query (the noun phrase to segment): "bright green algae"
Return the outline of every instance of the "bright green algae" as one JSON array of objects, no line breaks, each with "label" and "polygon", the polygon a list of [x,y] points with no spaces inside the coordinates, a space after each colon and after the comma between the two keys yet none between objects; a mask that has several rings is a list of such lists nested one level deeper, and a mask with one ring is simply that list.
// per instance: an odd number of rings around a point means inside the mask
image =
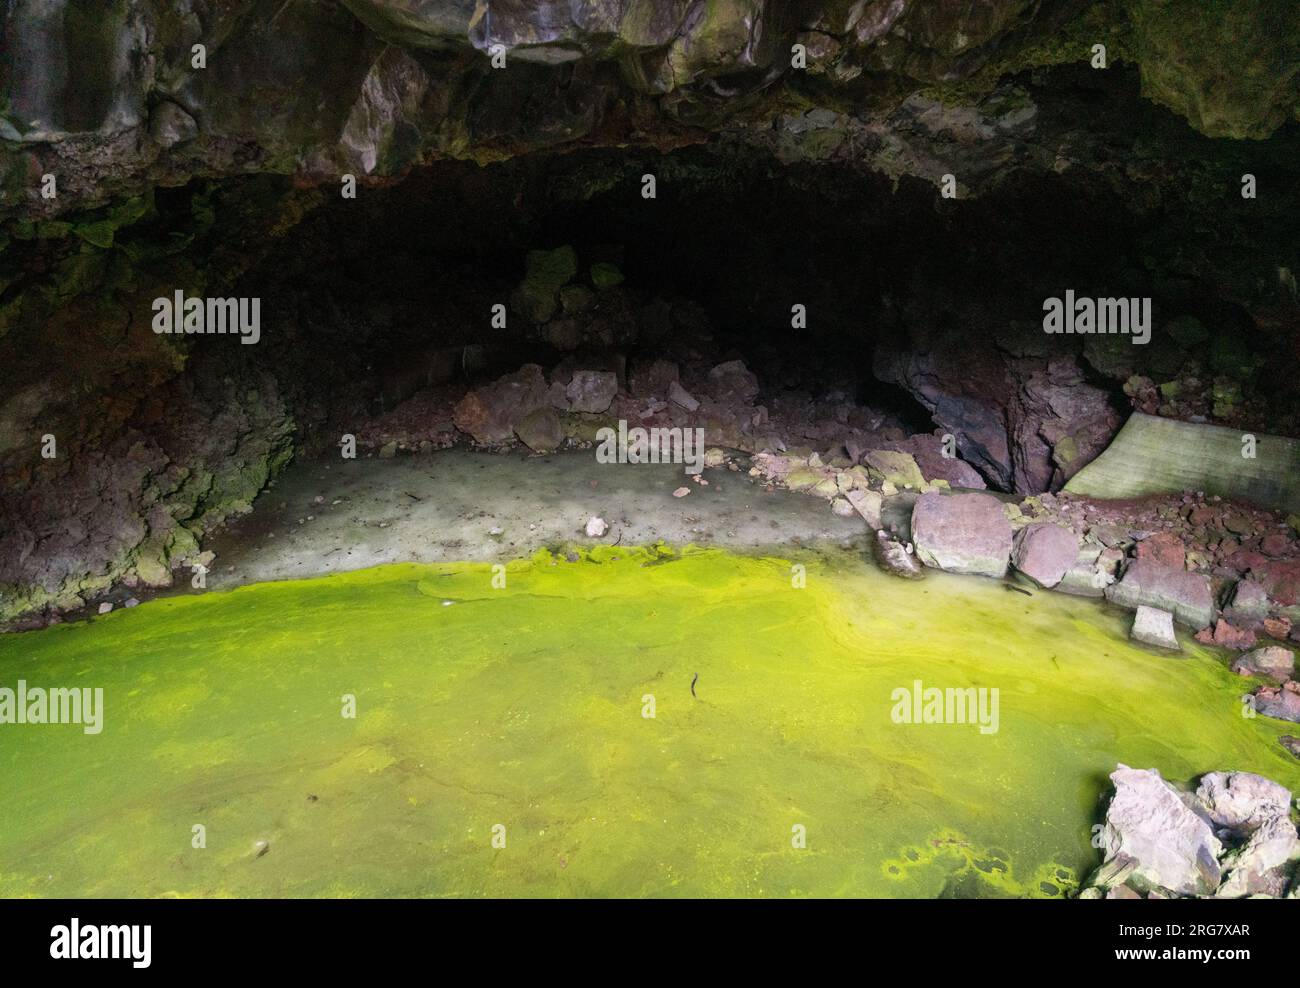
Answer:
[{"label": "bright green algae", "polygon": [[[807,559],[807,588],[792,588],[791,562],[700,551],[610,550],[574,563],[545,555],[510,565],[506,589],[492,589],[490,567],[395,565],[328,577],[160,600],[84,623],[0,638],[0,685],[104,687],[104,732],[90,737],[75,726],[0,726],[5,805],[0,834],[0,894],[13,895],[567,896],[1063,895],[1097,859],[1088,842],[1113,765],[1155,766],[1173,780],[1224,768],[1262,772],[1296,789],[1300,767],[1275,741],[1287,724],[1240,715],[1243,684],[1211,653],[1191,644],[1185,659],[1150,654],[1125,641],[1125,617],[1076,598],[1008,593],[993,581],[935,575],[921,585],[890,579],[857,559]],[[934,687],[998,687],[1000,731],[982,736],[974,725],[893,724],[891,692],[918,679]],[[342,718],[342,694],[357,695],[358,718]],[[206,826],[207,848],[191,849],[191,827]],[[807,848],[791,847],[793,825],[806,827]],[[506,848],[491,847],[493,825],[506,826]],[[657,717],[643,718],[643,695],[654,694]]]}]

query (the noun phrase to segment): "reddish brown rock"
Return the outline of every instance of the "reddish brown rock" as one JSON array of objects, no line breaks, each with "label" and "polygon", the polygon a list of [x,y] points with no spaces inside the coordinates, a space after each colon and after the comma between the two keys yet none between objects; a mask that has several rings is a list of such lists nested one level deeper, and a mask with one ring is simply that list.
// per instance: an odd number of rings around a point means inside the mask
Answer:
[{"label": "reddish brown rock", "polygon": [[1285,682],[1293,675],[1295,668],[1295,657],[1291,650],[1278,646],[1266,646],[1251,651],[1241,656],[1232,663],[1232,671],[1243,676],[1262,675],[1272,679],[1280,684]]},{"label": "reddish brown rock", "polygon": [[538,409],[549,406],[548,387],[540,367],[529,363],[515,373],[504,376],[488,385],[475,389],[458,402],[453,411],[453,419],[457,428],[482,444],[497,444],[513,439],[515,423]]},{"label": "reddish brown rock", "polygon": [[1253,631],[1239,629],[1223,619],[1219,619],[1212,629],[1207,626],[1196,634],[1196,640],[1203,644],[1214,645],[1235,650],[1243,650],[1253,648],[1257,643],[1257,637]]},{"label": "reddish brown rock", "polygon": [[1260,551],[1267,556],[1280,557],[1288,553],[1291,547],[1291,541],[1284,532],[1272,532],[1263,536],[1260,543]]},{"label": "reddish brown rock", "polygon": [[1139,542],[1136,548],[1137,559],[1148,559],[1160,565],[1181,569],[1185,567],[1186,559],[1186,551],[1181,539],[1170,533],[1158,532]]},{"label": "reddish brown rock", "polygon": [[1267,618],[1262,623],[1264,631],[1269,637],[1279,640],[1285,640],[1292,632],[1292,623],[1290,619],[1284,616],[1275,618]]},{"label": "reddish brown rock", "polygon": [[912,534],[916,555],[925,565],[953,572],[999,577],[1006,575],[1013,542],[1013,532],[1000,501],[991,495],[978,493],[945,495],[928,491],[917,500],[912,517]]},{"label": "reddish brown rock", "polygon": [[1280,560],[1271,560],[1261,559],[1251,567],[1251,577],[1259,583],[1273,600],[1285,606],[1291,606],[1300,603],[1300,559]]},{"label": "reddish brown rock", "polygon": [[1078,539],[1071,530],[1049,523],[1041,523],[1028,526],[1017,533],[1012,558],[1013,565],[1041,587],[1050,588],[1060,583],[1069,569],[1075,565],[1079,551]]}]

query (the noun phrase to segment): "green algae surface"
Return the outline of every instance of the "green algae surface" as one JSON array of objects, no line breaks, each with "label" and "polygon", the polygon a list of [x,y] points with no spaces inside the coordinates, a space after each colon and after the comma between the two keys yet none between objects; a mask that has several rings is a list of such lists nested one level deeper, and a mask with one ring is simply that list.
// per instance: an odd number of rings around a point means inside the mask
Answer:
[{"label": "green algae surface", "polygon": [[[1257,771],[1296,789],[1300,766],[1276,744],[1288,724],[1242,714],[1243,685],[1215,654],[1191,643],[1181,659],[1129,645],[1125,615],[1076,598],[1008,593],[996,582],[934,574],[921,585],[889,578],[851,555],[789,560],[650,548],[535,557],[495,571],[487,565],[393,565],[329,577],[163,599],[82,623],[0,638],[0,686],[104,688],[103,731],[90,736],[78,725],[0,725],[5,808],[0,828],[0,894],[7,896],[1067,896],[1099,858],[1089,843],[1115,763],[1154,768],[1179,782],[1216,768]],[[895,723],[895,690],[923,687],[998,689],[998,731],[983,734],[975,723]]]}]

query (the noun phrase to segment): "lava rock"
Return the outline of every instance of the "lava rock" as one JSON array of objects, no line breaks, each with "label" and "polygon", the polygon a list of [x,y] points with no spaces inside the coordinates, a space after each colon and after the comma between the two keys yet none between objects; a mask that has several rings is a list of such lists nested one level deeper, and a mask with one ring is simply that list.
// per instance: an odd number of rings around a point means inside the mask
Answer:
[{"label": "lava rock", "polygon": [[565,392],[571,409],[576,412],[599,413],[608,409],[618,391],[618,379],[615,373],[608,371],[586,370],[575,370]]},{"label": "lava rock", "polygon": [[1300,683],[1291,680],[1280,687],[1262,687],[1254,693],[1255,708],[1259,714],[1281,720],[1300,723]]},{"label": "lava rock", "polygon": [[1027,526],[1016,534],[1012,557],[1013,566],[1041,587],[1050,589],[1060,583],[1067,571],[1075,565],[1079,552],[1079,541],[1073,532],[1061,526],[1049,523],[1040,523]]},{"label": "lava rock", "polygon": [[550,452],[556,450],[563,443],[565,436],[563,425],[557,412],[551,406],[533,410],[522,417],[514,426],[514,432],[523,443],[535,452]]},{"label": "lava rock", "polygon": [[942,494],[928,491],[917,500],[911,519],[912,538],[917,557],[925,565],[952,572],[1001,578],[1006,575],[1013,544],[1013,530],[1000,501],[994,496],[980,493]]},{"label": "lava rock", "polygon": [[1233,662],[1232,670],[1242,676],[1265,675],[1280,684],[1291,678],[1295,670],[1295,657],[1292,651],[1281,646],[1265,646],[1246,653]]}]

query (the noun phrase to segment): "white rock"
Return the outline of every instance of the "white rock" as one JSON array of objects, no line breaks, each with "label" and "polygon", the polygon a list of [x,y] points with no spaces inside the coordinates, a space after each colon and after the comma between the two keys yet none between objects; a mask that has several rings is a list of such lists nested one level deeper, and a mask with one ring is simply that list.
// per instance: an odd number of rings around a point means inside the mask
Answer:
[{"label": "white rock", "polygon": [[1223,846],[1211,830],[1210,823],[1191,809],[1177,790],[1166,782],[1155,769],[1139,770],[1121,764],[1110,776],[1117,789],[1108,809],[1102,836],[1105,861],[1133,865],[1126,884],[1144,890],[1153,886],[1182,895],[1214,894],[1220,883],[1221,873],[1218,861]]},{"label": "white rock", "polygon": [[1170,612],[1146,605],[1140,605],[1137,610],[1131,632],[1131,638],[1142,643],[1171,650],[1181,650],[1173,626],[1173,616]]},{"label": "white rock", "polygon": [[98,606],[98,614],[106,614],[112,611],[114,605],[110,602],[105,601]]},{"label": "white rock", "polygon": [[1300,858],[1300,844],[1295,827],[1286,816],[1271,818],[1258,827],[1251,835],[1245,846],[1226,855],[1224,861],[1226,877],[1216,896],[1220,898],[1235,898],[1259,894],[1280,897],[1285,893],[1296,863]]},{"label": "white rock", "polygon": [[604,536],[608,529],[606,522],[602,518],[593,516],[587,521],[585,530],[588,538],[599,538]]},{"label": "white rock", "polygon": [[676,489],[673,493],[673,497],[680,498],[687,496],[691,493],[690,488],[684,486]]},{"label": "white rock", "polygon": [[1250,832],[1269,820],[1280,817],[1288,818],[1292,792],[1280,784],[1258,774],[1241,772],[1212,772],[1202,776],[1196,795],[1206,808],[1214,824],[1241,832]]}]

